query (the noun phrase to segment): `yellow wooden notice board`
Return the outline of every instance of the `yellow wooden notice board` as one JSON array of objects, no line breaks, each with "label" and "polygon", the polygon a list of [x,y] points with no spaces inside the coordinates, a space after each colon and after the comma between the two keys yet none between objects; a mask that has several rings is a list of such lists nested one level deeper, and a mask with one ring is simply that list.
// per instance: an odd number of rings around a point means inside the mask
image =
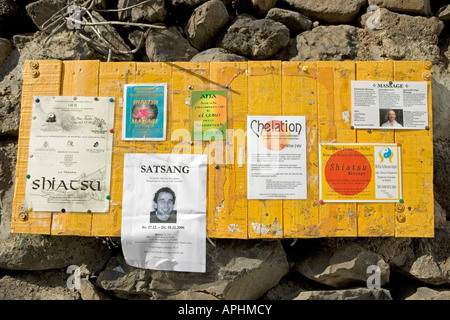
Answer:
[{"label": "yellow wooden notice board", "polygon": [[[229,129],[246,131],[247,115],[302,115],[306,117],[307,135],[307,160],[308,200],[247,200],[247,169],[245,163],[240,163],[245,156],[245,143],[240,136],[228,137],[228,142],[224,141],[223,158],[229,160],[218,166],[214,164],[215,155],[214,141],[203,141],[201,145],[188,143],[182,147],[191,148],[192,152],[208,154],[209,160],[207,194],[207,235],[211,238],[238,238],[243,239],[266,238],[363,237],[434,237],[432,105],[431,88],[431,65],[428,61],[298,62],[265,61],[197,63],[185,62],[115,62],[42,60],[25,62],[15,188],[11,228],[13,233],[110,237],[120,237],[124,153],[170,153],[172,149],[191,139],[183,133],[189,132],[191,113],[189,99],[191,90],[228,89],[227,123]],[[93,96],[108,96],[116,98],[111,185],[110,211],[106,213],[28,212],[24,204],[32,105],[34,95]],[[319,143],[401,143],[403,203],[319,203]],[[427,81],[429,130],[371,130],[351,128],[351,80],[394,81]],[[168,120],[166,141],[121,141],[123,85],[128,83],[168,83]]]}]

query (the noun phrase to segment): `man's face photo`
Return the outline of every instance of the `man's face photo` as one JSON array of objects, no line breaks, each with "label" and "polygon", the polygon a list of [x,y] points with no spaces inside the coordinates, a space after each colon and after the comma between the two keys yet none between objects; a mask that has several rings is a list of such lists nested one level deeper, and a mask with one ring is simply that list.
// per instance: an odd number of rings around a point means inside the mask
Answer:
[{"label": "man's face photo", "polygon": [[165,192],[160,192],[157,199],[157,203],[154,203],[154,207],[156,211],[160,214],[166,215],[171,213],[174,207],[174,201],[173,196],[171,193]]},{"label": "man's face photo", "polygon": [[396,118],[396,114],[395,111],[391,110],[388,113],[389,122],[393,122]]}]

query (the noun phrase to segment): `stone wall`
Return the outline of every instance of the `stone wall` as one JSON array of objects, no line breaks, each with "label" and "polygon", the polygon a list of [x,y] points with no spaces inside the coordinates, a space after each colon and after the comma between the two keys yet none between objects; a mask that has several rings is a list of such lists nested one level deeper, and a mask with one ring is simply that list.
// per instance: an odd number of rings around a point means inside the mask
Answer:
[{"label": "stone wall", "polygon": [[[372,299],[450,299],[450,194],[448,184],[450,162],[449,131],[450,71],[450,5],[428,0],[320,0],[153,0],[139,5],[139,0],[89,1],[93,22],[121,21],[129,24],[100,25],[98,32],[112,44],[108,47],[100,46],[101,38],[87,26],[79,32],[68,28],[64,19],[52,24],[47,20],[66,5],[62,0],[17,1],[0,0],[0,151],[0,299],[50,300],[143,299],[252,299],[275,300]],[[207,242],[207,270],[206,274],[161,272],[130,267],[123,260],[119,239],[10,234],[10,226],[19,121],[23,62],[27,59],[94,59],[116,61],[236,61],[276,59],[285,61],[354,60],[428,60],[433,63],[432,76],[434,147],[435,238],[335,238],[284,240],[235,240],[213,239]],[[367,289],[367,265],[379,266],[382,290]],[[80,289],[70,289],[67,284],[67,268],[73,265],[80,267]]]}]

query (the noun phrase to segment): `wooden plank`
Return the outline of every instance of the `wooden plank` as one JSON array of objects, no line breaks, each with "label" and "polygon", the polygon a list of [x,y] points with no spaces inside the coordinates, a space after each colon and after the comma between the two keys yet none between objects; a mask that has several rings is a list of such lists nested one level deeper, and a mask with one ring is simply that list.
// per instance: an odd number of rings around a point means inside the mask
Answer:
[{"label": "wooden plank", "polygon": [[[86,60],[84,61],[64,61],[63,64],[61,84],[62,85],[61,92],[63,96],[98,96],[99,70],[100,62],[96,60]],[[51,235],[67,235],[88,236],[92,236],[92,213],[83,212],[85,213],[64,212],[66,213],[55,212],[52,216],[52,222]]]},{"label": "wooden plank", "polygon": [[128,141],[122,141],[122,116],[123,112],[122,103],[124,84],[135,82],[136,63],[132,62],[100,62],[99,89],[98,96],[114,97],[116,101],[113,133],[114,137],[113,144],[113,150],[111,164],[111,174],[110,211],[107,213],[92,213],[92,235],[99,236],[106,236],[119,237],[121,233],[121,216],[123,181],[123,166],[124,154],[130,147]]},{"label": "wooden plank", "polygon": [[[318,61],[318,84],[317,82],[318,97],[319,143],[356,143],[356,131],[350,129],[351,124],[350,120],[351,100],[351,80],[355,80],[355,63],[350,61],[344,62]],[[323,203],[319,208],[319,230],[320,236],[324,237],[357,236],[357,212],[355,203]]]},{"label": "wooden plank", "polygon": [[[281,74],[281,61],[248,61],[249,68],[248,89],[248,101],[249,105],[248,110],[248,115],[280,115],[282,111],[281,98],[282,91]],[[248,228],[249,238],[279,238],[283,237],[283,200],[248,200]]]},{"label": "wooden plank", "polygon": [[284,238],[305,238],[316,237],[318,234],[319,212],[318,175],[318,140],[317,79],[317,62],[283,62],[282,91],[282,114],[289,115],[305,115],[306,121],[307,159],[307,180],[308,184],[307,188],[308,199],[304,200],[283,200]]},{"label": "wooden plank", "polygon": [[214,177],[208,187],[209,207],[207,225],[209,237],[224,238],[237,238],[244,239],[248,238],[247,219],[247,200],[246,167],[245,163],[238,164],[244,160],[246,137],[245,133],[246,129],[248,98],[247,93],[248,81],[247,70],[248,62],[210,62],[211,84],[219,89],[229,86],[227,97],[228,101],[227,110],[227,116],[228,128],[233,130],[227,130],[227,141],[222,142],[224,162],[217,168],[211,169],[209,174]]},{"label": "wooden plank", "polygon": [[25,197],[26,179],[28,164],[29,144],[33,98],[36,95],[60,95],[62,62],[61,61],[51,60],[36,61],[26,60],[24,66],[21,107],[21,115],[19,133],[17,161],[15,175],[15,188],[12,213],[11,228],[11,233],[44,234],[50,234],[51,228],[51,218],[52,214],[49,212],[28,212],[27,208],[23,208]]},{"label": "wooden plank", "polygon": [[[394,236],[395,204],[389,203],[357,203],[358,219],[358,236]],[[394,76],[393,61],[365,61],[363,62],[356,62],[356,80],[385,81],[394,81]],[[358,129],[356,131],[358,143],[394,143],[394,130],[372,130]]]},{"label": "wooden plank", "polygon": [[427,81],[428,87],[428,112],[429,130],[395,130],[395,141],[401,144],[402,178],[403,203],[397,204],[396,216],[395,237],[434,237],[434,205],[433,182],[433,135],[432,112],[431,75],[431,63],[427,61],[398,61],[394,63],[394,81]]}]

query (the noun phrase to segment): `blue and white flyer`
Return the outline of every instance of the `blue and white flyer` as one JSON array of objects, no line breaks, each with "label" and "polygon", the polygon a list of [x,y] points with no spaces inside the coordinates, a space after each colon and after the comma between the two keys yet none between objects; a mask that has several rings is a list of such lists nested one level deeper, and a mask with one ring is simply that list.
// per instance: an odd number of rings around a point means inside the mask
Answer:
[{"label": "blue and white flyer", "polygon": [[137,140],[160,141],[166,140],[167,110],[167,84],[163,83],[150,83],[148,84],[128,84],[124,86],[122,137],[123,140]]},{"label": "blue and white flyer", "polygon": [[207,155],[175,154],[149,154],[127,153],[124,159],[124,172],[121,240],[124,257],[127,263],[132,266],[145,269],[186,272],[206,272],[206,196],[207,174]]}]

